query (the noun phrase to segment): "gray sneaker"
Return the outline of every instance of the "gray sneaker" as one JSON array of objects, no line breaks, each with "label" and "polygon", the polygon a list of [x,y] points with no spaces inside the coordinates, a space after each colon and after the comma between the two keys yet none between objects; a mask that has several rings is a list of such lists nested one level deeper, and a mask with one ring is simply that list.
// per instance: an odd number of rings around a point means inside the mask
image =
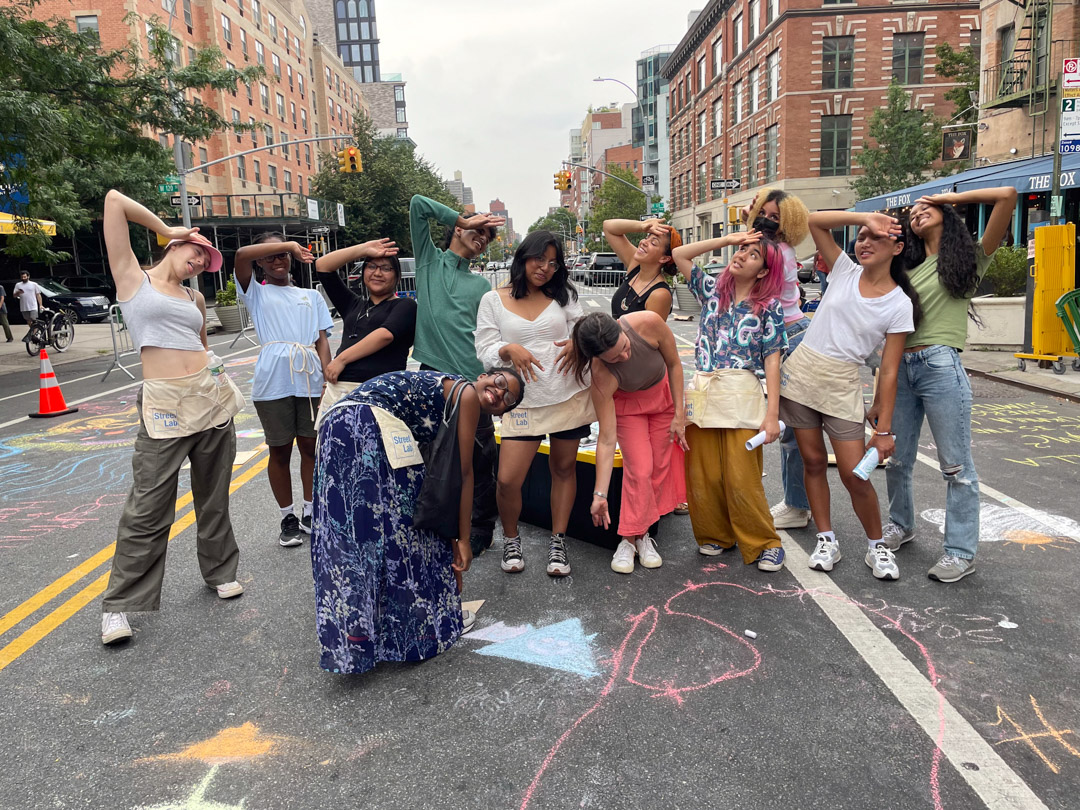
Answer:
[{"label": "gray sneaker", "polygon": [[941,582],[953,582],[963,578],[975,570],[975,564],[973,559],[966,559],[954,555],[946,554],[928,571],[928,578]]},{"label": "gray sneaker", "polygon": [[910,530],[906,531],[896,524],[890,521],[883,529],[882,541],[890,550],[895,552],[904,544],[914,539],[915,534],[914,530]]}]

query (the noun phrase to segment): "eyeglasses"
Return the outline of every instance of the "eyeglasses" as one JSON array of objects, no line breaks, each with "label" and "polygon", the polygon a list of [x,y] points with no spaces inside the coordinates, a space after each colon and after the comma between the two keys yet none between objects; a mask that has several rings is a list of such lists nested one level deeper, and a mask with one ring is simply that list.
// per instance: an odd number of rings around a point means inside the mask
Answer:
[{"label": "eyeglasses", "polygon": [[545,262],[540,258],[533,258],[538,264],[540,268],[544,268],[552,270],[558,270],[558,262],[555,260]]},{"label": "eyeglasses", "polygon": [[514,407],[517,401],[517,397],[510,392],[508,386],[508,382],[504,374],[500,373],[492,374],[492,381],[496,388],[502,392],[502,398],[505,405],[509,408]]},{"label": "eyeglasses", "polygon": [[291,255],[287,252],[280,253],[264,257],[264,260],[269,262],[288,259]]},{"label": "eyeglasses", "polygon": [[364,271],[379,271],[380,273],[393,274],[394,270],[392,266],[381,264],[369,263],[364,266]]}]

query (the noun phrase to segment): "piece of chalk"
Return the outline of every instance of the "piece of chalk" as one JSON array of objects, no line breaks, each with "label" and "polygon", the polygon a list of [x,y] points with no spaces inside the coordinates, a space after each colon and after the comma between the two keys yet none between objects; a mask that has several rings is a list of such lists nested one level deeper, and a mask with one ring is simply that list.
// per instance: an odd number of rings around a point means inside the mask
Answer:
[{"label": "piece of chalk", "polygon": [[757,637],[757,633],[754,631],[748,629],[744,631],[744,635],[749,638],[753,639]]}]

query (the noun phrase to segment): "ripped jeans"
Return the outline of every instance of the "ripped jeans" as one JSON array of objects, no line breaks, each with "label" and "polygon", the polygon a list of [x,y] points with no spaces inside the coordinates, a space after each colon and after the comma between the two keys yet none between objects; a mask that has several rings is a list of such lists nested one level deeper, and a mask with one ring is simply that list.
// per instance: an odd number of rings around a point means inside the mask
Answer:
[{"label": "ripped jeans", "polygon": [[947,485],[944,547],[946,553],[967,559],[974,558],[978,546],[980,501],[978,479],[971,452],[971,417],[972,395],[970,384],[955,348],[939,345],[934,345],[917,352],[905,353],[899,371],[892,429],[896,436],[896,449],[886,468],[890,519],[907,532],[916,529],[913,495],[913,475],[923,418],[928,422],[936,449],[939,465]]}]

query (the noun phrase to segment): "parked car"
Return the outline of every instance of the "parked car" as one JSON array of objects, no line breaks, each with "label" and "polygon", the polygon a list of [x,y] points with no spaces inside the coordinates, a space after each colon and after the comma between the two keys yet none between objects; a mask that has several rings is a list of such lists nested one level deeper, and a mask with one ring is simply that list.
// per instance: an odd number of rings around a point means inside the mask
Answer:
[{"label": "parked car", "polygon": [[626,268],[615,253],[591,253],[585,276],[585,283],[589,286],[620,286],[626,273]]},{"label": "parked car", "polygon": [[[100,321],[108,317],[110,301],[106,296],[74,292],[55,279],[34,279],[41,290],[44,307],[54,311],[64,310],[70,312],[77,322]],[[13,317],[19,310],[18,302],[13,306],[8,305],[9,317]]]},{"label": "parked car", "polygon": [[570,266],[570,272],[571,280],[575,282],[585,282],[587,279],[587,273],[590,255],[579,255]]},{"label": "parked car", "polygon": [[797,273],[798,281],[803,284],[809,283],[815,280],[815,276],[813,258],[804,262],[797,262]]},{"label": "parked car", "polygon": [[116,301],[116,289],[112,279],[106,276],[93,274],[84,274],[64,277],[59,280],[63,285],[73,292],[107,297],[112,302]]},{"label": "parked car", "polygon": [[[409,257],[398,257],[401,269],[401,278],[398,285],[398,292],[399,296],[416,298],[415,258]],[[359,262],[348,272],[347,283],[349,288],[358,294],[363,294],[362,282]]]},{"label": "parked car", "polygon": [[715,259],[708,263],[702,268],[706,274],[713,276],[719,275],[727,266],[724,262]]}]

